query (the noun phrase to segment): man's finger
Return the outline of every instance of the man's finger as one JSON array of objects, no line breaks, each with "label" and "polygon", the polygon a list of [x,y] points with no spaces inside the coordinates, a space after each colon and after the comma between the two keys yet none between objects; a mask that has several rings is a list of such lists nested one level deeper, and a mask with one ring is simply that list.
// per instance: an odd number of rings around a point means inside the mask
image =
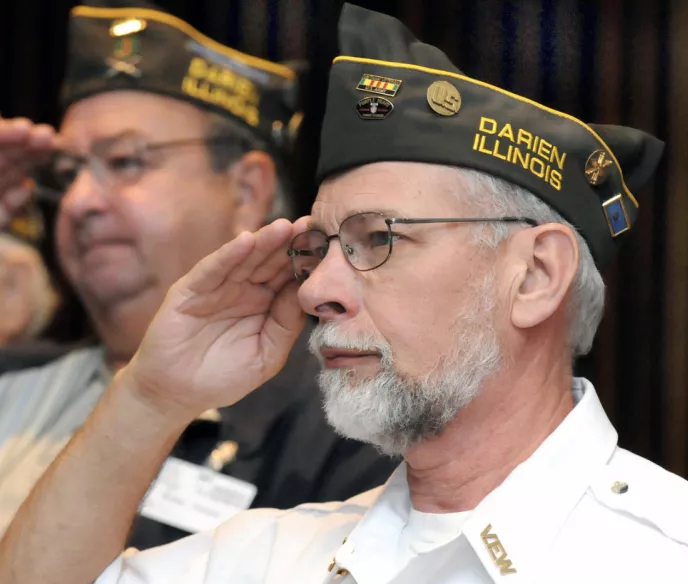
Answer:
[{"label": "man's finger", "polygon": [[33,128],[29,135],[27,143],[28,147],[32,149],[41,150],[52,148],[54,146],[56,135],[55,129],[46,124],[40,124]]},{"label": "man's finger", "polygon": [[248,280],[256,269],[263,264],[280,248],[286,245],[291,233],[291,223],[285,219],[280,219],[267,226],[264,227],[255,233],[256,242],[255,247],[250,256],[230,274],[230,279],[235,282],[242,282]]},{"label": "man's finger", "polygon": [[296,281],[293,269],[290,262],[285,268],[278,273],[271,279],[265,283],[266,286],[277,293],[290,282]]},{"label": "man's finger", "polygon": [[302,330],[305,322],[305,314],[301,308],[297,296],[298,286],[295,282],[284,287],[276,297],[271,306],[270,312],[261,333],[261,348],[263,356],[263,361],[271,370],[265,372],[271,376],[278,372],[284,364],[290,351]]},{"label": "man's finger", "polygon": [[292,264],[287,252],[289,246],[285,244],[280,247],[260,265],[255,268],[249,279],[253,283],[265,283],[270,281]]},{"label": "man's finger", "polygon": [[292,225],[292,239],[307,230],[309,226],[311,218],[310,216],[303,216],[295,221]]},{"label": "man's finger", "polygon": [[28,138],[33,124],[31,121],[25,118],[17,118],[12,120],[4,120],[0,121],[0,148],[24,144]]},{"label": "man's finger", "polygon": [[279,248],[263,263],[257,267],[250,277],[250,281],[254,283],[265,283],[274,290],[279,290],[293,275],[292,263],[288,253],[289,246],[294,235],[304,231],[311,217],[303,217],[292,224],[291,233],[288,240],[283,247]]},{"label": "man's finger", "polygon": [[179,281],[179,290],[183,293],[187,291],[193,294],[203,294],[211,292],[221,286],[233,270],[250,256],[255,247],[256,240],[255,235],[248,232],[243,232],[234,239],[200,261],[190,272]]}]

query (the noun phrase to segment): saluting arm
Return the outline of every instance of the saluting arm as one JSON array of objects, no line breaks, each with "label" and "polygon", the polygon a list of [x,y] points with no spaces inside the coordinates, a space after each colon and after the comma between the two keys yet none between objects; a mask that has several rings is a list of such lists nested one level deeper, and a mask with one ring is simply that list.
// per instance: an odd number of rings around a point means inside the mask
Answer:
[{"label": "saluting arm", "polygon": [[254,234],[244,233],[200,262],[193,270],[172,287],[132,361],[118,373],[89,419],[38,483],[0,543],[0,581],[4,584],[91,584],[121,552],[138,507],[146,491],[183,429],[195,418],[207,409],[232,405],[280,371],[304,324],[304,315],[299,306],[286,248],[294,233],[303,230],[305,218],[293,224],[281,219]]}]

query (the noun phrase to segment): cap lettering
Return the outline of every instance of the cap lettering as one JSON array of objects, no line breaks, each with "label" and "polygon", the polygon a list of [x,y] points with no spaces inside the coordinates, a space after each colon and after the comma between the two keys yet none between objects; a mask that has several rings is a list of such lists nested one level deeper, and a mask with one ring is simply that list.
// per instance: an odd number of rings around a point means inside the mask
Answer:
[{"label": "cap lettering", "polygon": [[559,151],[558,147],[545,139],[522,128],[515,130],[510,123],[501,124],[496,119],[481,117],[473,143],[473,150],[521,167],[559,191],[562,187],[564,166],[567,154]]}]

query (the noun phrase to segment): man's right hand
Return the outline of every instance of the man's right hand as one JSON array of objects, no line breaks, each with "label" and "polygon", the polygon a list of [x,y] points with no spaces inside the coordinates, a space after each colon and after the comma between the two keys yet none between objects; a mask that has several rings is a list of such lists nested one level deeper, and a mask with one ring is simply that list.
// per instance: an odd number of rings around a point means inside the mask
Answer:
[{"label": "man's right hand", "polygon": [[36,124],[25,118],[0,119],[0,229],[5,228],[14,214],[28,203],[31,190],[27,177],[28,170],[48,151],[56,146],[56,132],[50,125]]},{"label": "man's right hand", "polygon": [[204,259],[172,287],[147,332],[134,358],[118,375],[118,386],[138,395],[144,406],[152,407],[171,421],[189,422],[208,409],[232,405],[273,376],[281,369],[303,326],[305,315],[297,300],[297,286],[287,252],[289,241],[306,227],[307,217],[293,223],[282,218],[254,233],[244,233]]}]

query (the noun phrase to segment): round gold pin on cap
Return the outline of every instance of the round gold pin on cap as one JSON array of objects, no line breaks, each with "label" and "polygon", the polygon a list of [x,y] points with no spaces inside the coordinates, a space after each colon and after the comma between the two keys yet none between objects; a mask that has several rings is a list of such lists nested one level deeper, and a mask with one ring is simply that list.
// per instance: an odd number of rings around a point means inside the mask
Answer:
[{"label": "round gold pin on cap", "polygon": [[586,178],[591,185],[596,186],[603,184],[608,178],[613,162],[609,154],[604,150],[598,149],[591,154],[586,162],[585,169]]},{"label": "round gold pin on cap", "polygon": [[459,91],[450,83],[446,81],[435,81],[428,87],[427,94],[427,101],[432,110],[440,115],[445,116],[453,116],[460,110],[462,101]]}]

